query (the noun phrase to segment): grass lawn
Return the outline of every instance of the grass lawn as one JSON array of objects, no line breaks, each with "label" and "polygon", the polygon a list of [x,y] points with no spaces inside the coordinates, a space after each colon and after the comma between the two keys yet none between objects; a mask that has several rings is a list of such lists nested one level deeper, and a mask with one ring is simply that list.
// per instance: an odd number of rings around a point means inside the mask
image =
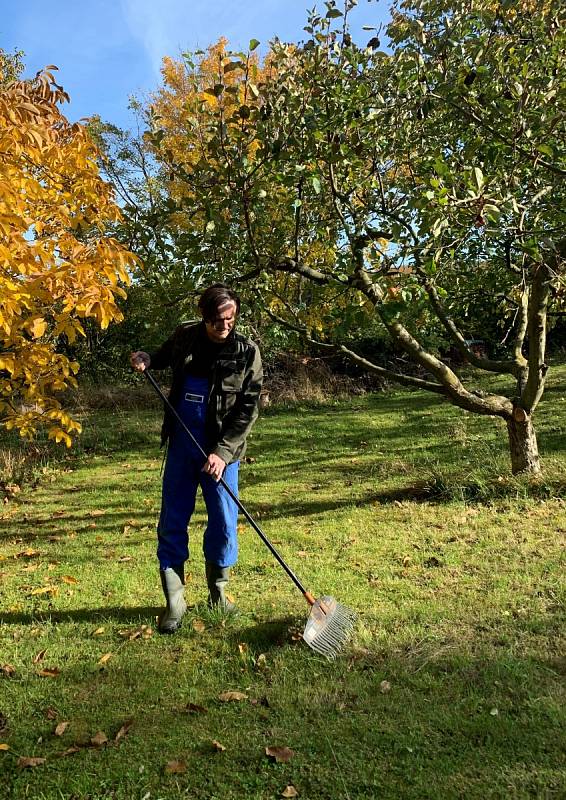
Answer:
[{"label": "grass lawn", "polygon": [[154,555],[154,533],[160,498],[159,411],[117,408],[84,416],[84,435],[75,450],[45,468],[37,487],[25,489],[0,508],[0,796],[8,798],[151,800],[181,798],[266,800],[296,796],[310,800],[401,798],[565,798],[565,738],[564,535],[566,531],[566,368],[551,372],[548,391],[538,413],[538,436],[546,470],[544,480],[534,486],[510,477],[504,423],[466,414],[428,394],[407,391],[368,395],[315,407],[299,406],[266,410],[256,426],[241,474],[241,499],[315,595],[331,594],[360,613],[354,640],[340,659],[330,663],[308,649],[300,637],[309,609],[303,599],[245,521],[240,526],[241,557],[229,588],[242,613],[229,619],[207,612],[200,538],[205,516],[200,499],[192,527],[192,553],[186,592],[190,608],[179,634],[165,638],[154,631],[161,593]]}]

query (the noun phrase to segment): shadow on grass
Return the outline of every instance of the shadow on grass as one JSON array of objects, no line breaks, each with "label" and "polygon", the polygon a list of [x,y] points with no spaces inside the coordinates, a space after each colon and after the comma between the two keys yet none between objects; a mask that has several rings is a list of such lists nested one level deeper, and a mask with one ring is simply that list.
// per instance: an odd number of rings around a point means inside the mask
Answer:
[{"label": "shadow on grass", "polygon": [[39,622],[61,623],[76,622],[88,622],[97,623],[103,620],[113,620],[124,624],[129,623],[133,624],[154,619],[162,608],[156,606],[114,607],[106,607],[87,609],[38,611],[32,614],[17,612],[0,612],[0,624],[10,625],[35,625]]}]

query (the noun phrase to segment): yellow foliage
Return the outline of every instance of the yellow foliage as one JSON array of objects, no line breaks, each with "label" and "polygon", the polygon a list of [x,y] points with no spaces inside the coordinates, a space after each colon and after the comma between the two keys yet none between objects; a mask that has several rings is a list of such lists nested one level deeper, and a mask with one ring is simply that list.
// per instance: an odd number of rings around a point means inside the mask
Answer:
[{"label": "yellow foliage", "polygon": [[47,426],[51,438],[71,446],[71,436],[81,428],[63,409],[53,394],[74,385],[78,365],[56,351],[59,337],[64,336],[71,342],[84,331],[79,318],[94,317],[103,328],[122,317],[115,303],[116,295],[124,296],[122,285],[129,283],[129,272],[136,258],[105,232],[109,224],[119,220],[120,214],[109,185],[103,182],[98,172],[96,149],[84,126],[68,122],[58,106],[69,98],[47,70],[32,81],[14,81],[0,86],[0,421],[8,428],[17,428],[22,436],[32,437],[40,426]]}]

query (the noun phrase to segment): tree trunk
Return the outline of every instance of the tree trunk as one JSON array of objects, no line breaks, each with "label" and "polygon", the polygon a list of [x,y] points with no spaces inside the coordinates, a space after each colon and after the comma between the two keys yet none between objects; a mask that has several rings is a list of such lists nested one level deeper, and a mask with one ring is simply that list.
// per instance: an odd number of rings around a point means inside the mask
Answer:
[{"label": "tree trunk", "polygon": [[541,470],[536,435],[531,419],[521,408],[515,408],[513,416],[507,422],[512,468],[513,474],[524,473],[539,474]]}]

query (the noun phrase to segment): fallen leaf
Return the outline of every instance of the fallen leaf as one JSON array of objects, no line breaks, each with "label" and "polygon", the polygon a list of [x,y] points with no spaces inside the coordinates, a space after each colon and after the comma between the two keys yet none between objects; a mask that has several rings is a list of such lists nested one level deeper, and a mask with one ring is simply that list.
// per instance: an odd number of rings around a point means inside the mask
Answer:
[{"label": "fallen leaf", "polygon": [[106,653],[99,659],[97,663],[100,665],[104,665],[105,664],[111,659],[113,654],[111,653]]},{"label": "fallen leaf", "polygon": [[47,719],[51,720],[55,720],[57,718],[58,714],[58,713],[56,709],[52,707],[48,707],[44,712]]},{"label": "fallen leaf", "polygon": [[249,697],[246,694],[238,691],[229,691],[221,693],[217,698],[223,702],[239,701],[247,699]]},{"label": "fallen leaf", "polygon": [[490,711],[490,715],[493,716],[498,716],[499,714],[499,710],[496,708],[492,708]]},{"label": "fallen leaf", "polygon": [[64,721],[59,723],[56,727],[54,731],[54,735],[59,737],[62,736],[65,731],[69,725],[70,724],[68,721]]},{"label": "fallen leaf", "polygon": [[20,757],[17,762],[17,766],[21,768],[35,767],[44,764],[46,760],[45,758],[33,757]]},{"label": "fallen leaf", "polygon": [[143,625],[139,628],[135,629],[125,629],[118,632],[120,636],[129,640],[132,641],[139,638],[143,638],[145,639],[150,638],[153,634],[153,629],[147,625]]},{"label": "fallen leaf", "polygon": [[60,674],[61,670],[55,667],[53,668],[45,668],[36,673],[40,676],[45,677],[56,677]]},{"label": "fallen leaf", "polygon": [[123,724],[119,730],[114,738],[114,742],[118,742],[127,735],[134,722],[134,719],[129,719]]},{"label": "fallen leaf", "polygon": [[391,689],[391,685],[389,681],[385,680],[382,680],[380,684],[380,691],[383,693],[388,693]]},{"label": "fallen leaf", "polygon": [[119,564],[120,563],[128,562],[133,560],[133,557],[131,556],[122,555],[118,560]]},{"label": "fallen leaf", "polygon": [[46,649],[40,651],[35,655],[33,659],[33,663],[36,664],[43,660],[44,657],[47,651]]},{"label": "fallen leaf", "polygon": [[50,586],[42,587],[34,589],[30,592],[30,596],[34,596],[46,594],[56,595],[58,591],[56,587]]},{"label": "fallen leaf", "polygon": [[249,649],[249,648],[248,644],[244,643],[240,643],[239,645],[238,643],[238,649],[241,655],[244,656],[248,653]]},{"label": "fallen leaf", "polygon": [[60,757],[65,757],[80,751],[81,748],[75,745],[74,745],[65,750],[64,752],[60,753]]},{"label": "fallen leaf", "polygon": [[6,664],[2,665],[1,670],[7,677],[11,677],[15,675],[16,671],[14,667],[10,664]]},{"label": "fallen leaf", "polygon": [[182,710],[183,712],[188,713],[207,713],[208,709],[202,706],[192,703],[188,703]]},{"label": "fallen leaf", "polygon": [[67,584],[74,585],[79,583],[78,579],[74,578],[73,576],[65,575],[61,577],[62,581]]},{"label": "fallen leaf", "polygon": [[90,743],[96,747],[100,747],[108,742],[105,732],[99,731],[95,736],[91,738]]},{"label": "fallen leaf", "polygon": [[4,743],[0,743],[0,751],[7,751],[10,749],[9,745]]},{"label": "fallen leaf", "polygon": [[267,659],[266,655],[263,653],[257,657],[255,664],[257,668],[262,669],[266,669],[267,667]]},{"label": "fallen leaf", "polygon": [[196,632],[201,633],[205,631],[206,627],[205,623],[201,620],[199,619],[195,619],[192,623],[192,627]]},{"label": "fallen leaf", "polygon": [[174,760],[167,763],[165,767],[165,772],[169,774],[178,774],[185,773],[187,768],[186,763],[180,760]]},{"label": "fallen leaf", "polygon": [[294,751],[289,748],[285,746],[282,747],[278,746],[271,746],[265,748],[265,752],[267,756],[274,759],[278,763],[285,763],[289,762],[294,755]]},{"label": "fallen leaf", "polygon": [[105,628],[104,627],[100,627],[93,631],[92,636],[97,636],[101,635],[105,632]]},{"label": "fallen leaf", "polygon": [[281,795],[281,797],[286,798],[293,798],[298,797],[298,793],[294,786],[290,785],[288,785],[283,791]]},{"label": "fallen leaf", "polygon": [[33,548],[27,548],[27,549],[19,553],[14,557],[17,558],[31,558],[41,555],[40,551],[32,549]]},{"label": "fallen leaf", "polygon": [[92,517],[96,517],[103,516],[105,512],[103,510],[97,509],[90,512],[89,511],[89,516]]},{"label": "fallen leaf", "polygon": [[219,752],[224,752],[226,749],[226,747],[216,740],[212,740],[212,745],[215,750]]}]

